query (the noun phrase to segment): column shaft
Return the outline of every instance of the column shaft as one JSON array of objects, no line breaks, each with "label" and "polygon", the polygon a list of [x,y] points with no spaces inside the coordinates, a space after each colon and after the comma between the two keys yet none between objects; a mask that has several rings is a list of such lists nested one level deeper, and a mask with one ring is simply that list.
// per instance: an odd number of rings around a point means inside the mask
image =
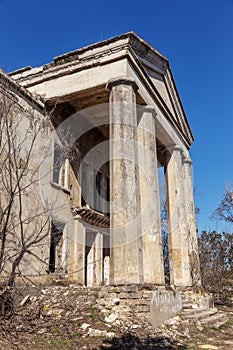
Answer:
[{"label": "column shaft", "polygon": [[139,116],[138,131],[138,143],[140,186],[141,214],[142,236],[143,266],[143,271],[144,283],[157,284],[164,284],[164,271],[162,246],[161,227],[159,189],[158,178],[157,160],[156,139],[155,116],[155,111],[149,106],[143,108]]},{"label": "column shaft", "polygon": [[102,234],[98,232],[95,239],[96,249],[95,253],[96,255],[96,261],[95,259],[96,265],[95,269],[96,279],[96,285],[101,285],[103,281],[103,236]]},{"label": "column shaft", "polygon": [[80,284],[84,284],[85,282],[85,255],[86,235],[86,231],[84,226],[76,219],[74,221],[74,238],[72,242],[72,246],[73,250],[72,254],[70,254],[72,257],[72,263],[73,269],[70,271],[74,274],[76,282]]},{"label": "column shaft", "polygon": [[69,159],[66,158],[65,160],[64,167],[64,187],[67,189],[69,189]]},{"label": "column shaft", "polygon": [[190,271],[189,252],[189,245],[187,231],[185,207],[185,197],[184,186],[182,156],[180,148],[175,147],[169,156],[165,170],[167,197],[167,208],[168,230],[169,259],[170,265],[170,278],[171,284],[178,286],[191,286],[192,284]]},{"label": "column shaft", "polygon": [[143,279],[142,272],[142,253],[140,233],[140,225],[138,218],[140,203],[138,192],[139,187],[137,143],[137,126],[136,103],[136,92],[137,88],[135,82],[131,78],[123,77],[125,78],[114,79],[109,82],[107,87],[110,91],[110,227],[110,243],[111,247],[110,260],[110,284],[121,284],[142,283]]},{"label": "column shaft", "polygon": [[188,233],[189,247],[190,269],[193,285],[201,285],[200,272],[200,265],[198,251],[197,233],[196,228],[195,208],[194,204],[193,191],[192,179],[191,170],[191,160],[185,158],[183,165],[184,186],[185,192],[186,213],[187,235]]}]

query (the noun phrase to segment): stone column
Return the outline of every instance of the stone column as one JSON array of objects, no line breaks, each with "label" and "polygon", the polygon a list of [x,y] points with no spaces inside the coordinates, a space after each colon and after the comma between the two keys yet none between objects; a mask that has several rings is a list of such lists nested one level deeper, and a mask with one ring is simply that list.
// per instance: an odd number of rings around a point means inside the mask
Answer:
[{"label": "stone column", "polygon": [[64,188],[69,190],[69,159],[66,158],[65,160],[64,167]]},{"label": "stone column", "polygon": [[70,252],[70,256],[72,263],[71,262],[73,268],[71,270],[75,279],[75,281],[79,284],[84,284],[85,282],[85,256],[86,234],[86,230],[83,224],[82,224],[77,220],[79,219],[74,219],[74,237],[72,241],[73,252]]},{"label": "stone column", "polygon": [[141,244],[139,214],[140,207],[139,192],[139,184],[137,142],[137,125],[136,102],[136,92],[138,88],[132,78],[124,77],[110,80],[107,85],[107,88],[110,92],[110,244],[111,248],[110,253],[110,284],[135,284],[143,282],[142,267],[142,249]]},{"label": "stone column", "polygon": [[96,265],[95,269],[96,279],[96,285],[101,285],[103,281],[103,237],[102,233],[98,232],[96,235],[95,242],[96,248],[95,255],[96,253],[95,261]]},{"label": "stone column", "polygon": [[158,177],[157,160],[156,138],[155,113],[153,107],[147,106],[142,108],[139,115],[138,130],[138,143],[140,186],[141,214],[142,236],[143,266],[144,283],[153,284],[164,284],[164,271],[162,246],[160,208],[160,203]]},{"label": "stone column", "polygon": [[170,266],[170,281],[172,285],[185,287],[192,285],[190,270],[189,251],[189,246],[186,221],[185,204],[186,203],[185,198],[183,171],[182,149],[178,147],[174,147],[168,155],[167,163],[165,169],[166,186],[167,196],[167,209],[168,231],[169,258]]},{"label": "stone column", "polygon": [[186,200],[185,205],[186,219],[187,231],[189,243],[190,270],[192,279],[192,285],[201,285],[200,269],[200,265],[198,251],[197,233],[196,228],[195,208],[194,204],[193,191],[192,179],[191,168],[192,160],[185,158],[183,161],[183,175],[184,179],[185,199]]}]

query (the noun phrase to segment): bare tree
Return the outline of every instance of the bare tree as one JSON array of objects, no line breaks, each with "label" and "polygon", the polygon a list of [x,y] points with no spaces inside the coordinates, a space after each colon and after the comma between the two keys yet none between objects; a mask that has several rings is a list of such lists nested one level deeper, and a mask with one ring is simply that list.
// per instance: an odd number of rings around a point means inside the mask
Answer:
[{"label": "bare tree", "polygon": [[232,293],[233,277],[233,236],[232,232],[233,216],[233,194],[232,185],[225,187],[225,192],[219,205],[210,218],[217,221],[223,221],[226,225],[227,231],[219,233],[215,231],[208,232],[204,231],[200,234],[198,239],[199,243],[199,252],[201,268],[202,282],[204,287],[214,293],[217,299],[227,299],[229,295],[229,292]]},{"label": "bare tree", "polygon": [[233,224],[233,189],[232,185],[229,185],[225,187],[225,192],[221,201],[219,205],[212,215],[212,219],[226,221],[224,222]]},{"label": "bare tree", "polygon": [[13,286],[17,278],[24,281],[31,277],[27,273],[28,266],[31,266],[35,260],[44,263],[43,254],[41,250],[49,231],[49,216],[43,206],[39,194],[39,172],[40,162],[37,157],[38,153],[38,147],[41,136],[46,128],[47,118],[39,109],[35,102],[28,102],[24,104],[26,97],[22,96],[23,92],[17,89],[16,85],[10,83],[4,75],[0,75],[0,80],[0,272],[2,287],[2,295],[1,300],[4,300],[3,294],[8,293],[9,289]]},{"label": "bare tree", "polygon": [[233,235],[225,232],[219,233],[215,231],[207,232],[203,231],[198,239],[199,243],[199,251],[201,270],[202,283],[204,287],[215,295],[216,299],[225,299],[228,295],[229,287],[231,292],[231,286],[233,279]]}]

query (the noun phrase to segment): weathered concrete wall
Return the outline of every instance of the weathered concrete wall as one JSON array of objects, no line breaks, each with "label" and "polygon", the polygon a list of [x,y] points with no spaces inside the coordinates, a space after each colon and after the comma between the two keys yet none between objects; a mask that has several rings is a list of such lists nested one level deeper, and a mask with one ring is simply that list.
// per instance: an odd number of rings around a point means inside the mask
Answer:
[{"label": "weathered concrete wall", "polygon": [[[0,100],[5,101],[6,105],[11,107],[12,113],[8,115],[3,109],[2,120],[2,129],[5,139],[2,139],[1,158],[1,170],[0,179],[11,177],[14,182],[15,189],[13,195],[13,201],[10,219],[7,224],[6,231],[7,248],[4,252],[4,267],[1,272],[1,282],[7,283],[14,263],[21,261],[14,274],[18,283],[25,283],[24,277],[28,276],[34,284],[48,284],[52,278],[48,273],[49,265],[50,219],[63,224],[66,228],[63,239],[62,255],[67,255],[66,264],[68,273],[73,277],[74,264],[72,253],[74,245],[74,236],[73,232],[74,220],[67,200],[68,196],[61,188],[52,186],[53,150],[49,142],[51,138],[52,126],[49,119],[44,113],[44,106],[43,101],[33,99],[27,91],[21,88],[0,72]],[[0,180],[0,195],[1,209],[7,208],[9,201],[9,188]],[[11,133],[14,136],[8,137],[10,147],[6,141],[6,126],[3,122],[3,116],[5,121],[11,121]],[[14,149],[15,159],[13,163],[10,157],[11,148]],[[46,146],[48,150],[48,157],[46,157]],[[16,186],[17,175],[19,179]]]},{"label": "weathered concrete wall", "polygon": [[151,298],[150,311],[150,319],[153,327],[155,328],[160,326],[164,321],[177,315],[181,312],[182,308],[182,302],[181,295],[179,292],[175,291],[153,291],[152,294]]}]

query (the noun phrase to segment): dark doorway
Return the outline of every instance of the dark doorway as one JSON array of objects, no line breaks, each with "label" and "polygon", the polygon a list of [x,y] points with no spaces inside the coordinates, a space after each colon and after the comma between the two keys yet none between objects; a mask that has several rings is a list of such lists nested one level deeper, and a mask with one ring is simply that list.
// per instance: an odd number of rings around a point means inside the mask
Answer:
[{"label": "dark doorway", "polygon": [[63,232],[65,225],[62,223],[52,222],[51,227],[50,251],[49,260],[49,271],[50,273],[63,271],[62,257],[63,239]]}]

